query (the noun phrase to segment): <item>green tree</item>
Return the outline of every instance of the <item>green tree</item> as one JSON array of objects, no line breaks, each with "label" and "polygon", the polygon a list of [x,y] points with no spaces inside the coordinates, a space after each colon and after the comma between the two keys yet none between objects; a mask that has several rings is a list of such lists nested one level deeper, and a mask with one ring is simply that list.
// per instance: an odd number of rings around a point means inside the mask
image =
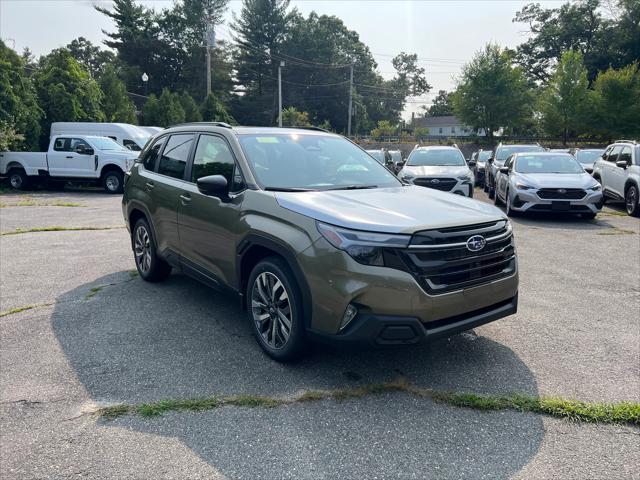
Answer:
[{"label": "green tree", "polygon": [[198,122],[202,120],[202,116],[200,110],[198,106],[192,97],[185,91],[183,91],[179,98],[180,103],[184,111],[185,115],[185,122]]},{"label": "green tree", "polygon": [[397,131],[397,127],[396,127],[386,120],[382,120],[378,122],[378,126],[371,131],[371,136],[375,138],[379,138],[386,137],[394,135]]},{"label": "green tree", "polygon": [[142,118],[145,125],[149,125],[167,127],[185,122],[185,112],[181,104],[179,95],[171,92],[167,89],[163,89],[162,94],[157,98],[152,94],[144,106],[142,112]]},{"label": "green tree", "polygon": [[212,94],[206,97],[201,106],[202,119],[205,121],[214,121],[225,122],[233,125],[236,123],[234,119],[227,111],[223,104]]},{"label": "green tree", "polygon": [[434,99],[431,106],[427,107],[421,107],[426,110],[425,116],[434,117],[444,116],[448,116],[453,115],[453,107],[451,103],[450,95],[447,91],[443,90],[439,90],[438,95]]},{"label": "green tree", "polygon": [[476,129],[483,129],[490,140],[500,127],[508,127],[514,130],[526,124],[532,115],[532,94],[520,69],[512,66],[509,54],[496,45],[488,44],[484,49],[476,53],[472,61],[464,66],[456,91],[451,95],[455,115],[465,123]]},{"label": "green tree", "polygon": [[0,40],[0,135],[3,139],[1,149],[36,149],[39,141],[40,129],[39,122],[43,113],[39,106],[35,89],[32,80],[24,74],[25,60],[10,49]]},{"label": "green tree", "polygon": [[282,122],[283,126],[312,126],[309,120],[309,116],[307,112],[302,112],[298,111],[295,107],[292,106],[282,110]]},{"label": "green tree", "polygon": [[102,49],[85,38],[81,36],[69,43],[65,48],[70,52],[71,56],[83,66],[83,68],[89,72],[94,79],[99,79],[107,66],[115,62],[116,58],[113,52]]},{"label": "green tree", "polygon": [[420,140],[424,138],[429,135],[429,128],[425,127],[417,127],[413,130],[413,134],[416,139],[416,140]]},{"label": "green tree", "polygon": [[135,124],[137,123],[135,106],[128,97],[125,85],[119,78],[113,65],[107,65],[99,81],[100,87],[103,93],[102,108],[107,122],[117,122]]},{"label": "green tree", "polygon": [[598,75],[593,85],[593,90],[590,94],[592,110],[590,118],[591,130],[594,134],[598,134],[609,140],[619,137],[633,138],[640,136],[640,71],[638,63],[619,69],[610,69]]},{"label": "green tree", "polygon": [[104,121],[104,116],[101,106],[103,95],[99,86],[66,49],[59,49],[40,59],[38,71],[33,75],[40,105],[44,112],[44,121],[42,122],[41,147],[45,148],[48,143],[50,126],[52,122],[63,121],[69,122],[94,121]]},{"label": "green tree", "polygon": [[569,50],[563,54],[560,62],[540,98],[540,109],[542,116],[542,124],[545,131],[553,135],[561,133],[565,144],[570,133],[576,134],[579,128],[584,125],[585,113],[585,103],[587,99],[587,90],[588,86],[587,71],[584,65],[582,55],[576,51]]}]

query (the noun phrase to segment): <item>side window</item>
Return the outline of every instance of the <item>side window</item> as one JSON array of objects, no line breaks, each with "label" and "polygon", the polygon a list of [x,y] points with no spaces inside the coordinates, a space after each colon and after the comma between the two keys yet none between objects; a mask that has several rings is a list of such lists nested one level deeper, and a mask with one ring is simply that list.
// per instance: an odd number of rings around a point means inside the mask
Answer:
[{"label": "side window", "polygon": [[199,139],[194,158],[191,174],[191,181],[195,183],[200,178],[212,175],[221,175],[225,177],[230,187],[230,191],[236,191],[244,189],[244,182],[241,174],[236,167],[234,158],[227,143],[220,137],[208,135],[201,135]]},{"label": "side window", "polygon": [[75,152],[78,147],[82,146],[86,149],[90,148],[86,141],[84,139],[78,138],[71,138],[69,144],[69,148],[67,151]]},{"label": "side window", "polygon": [[132,151],[139,151],[142,149],[133,141],[128,139],[124,139],[123,142],[123,146],[128,149]]},{"label": "side window", "polygon": [[70,138],[64,138],[60,137],[55,140],[54,147],[54,151],[69,151],[68,146]]},{"label": "side window", "polygon": [[610,162],[614,163],[617,161],[621,148],[620,146],[614,146],[608,153],[606,160]]},{"label": "side window", "polygon": [[193,134],[178,134],[171,136],[167,142],[160,158],[158,169],[158,173],[167,176],[183,180],[187,161],[193,141]]},{"label": "side window", "polygon": [[167,137],[162,137],[156,141],[153,145],[146,153],[144,158],[142,162],[145,169],[151,171],[155,171],[156,161],[158,159],[159,153]]},{"label": "side window", "polygon": [[625,146],[627,147],[622,147],[618,159],[620,161],[624,161],[628,164],[626,165],[631,165],[632,161],[632,158],[631,147]]},{"label": "side window", "polygon": [[506,161],[504,165],[504,167],[511,168],[512,166],[513,161],[514,157],[512,156],[510,156]]}]

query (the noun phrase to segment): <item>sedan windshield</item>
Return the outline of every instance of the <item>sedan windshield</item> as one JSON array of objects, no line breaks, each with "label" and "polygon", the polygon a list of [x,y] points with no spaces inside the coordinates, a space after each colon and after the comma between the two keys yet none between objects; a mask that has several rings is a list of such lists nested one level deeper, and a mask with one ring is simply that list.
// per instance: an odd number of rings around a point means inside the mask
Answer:
[{"label": "sedan windshield", "polygon": [[601,157],[605,150],[579,150],[576,155],[578,161],[583,164],[589,164],[593,163],[600,157]]},{"label": "sedan windshield", "polygon": [[504,162],[510,155],[514,153],[525,152],[540,152],[545,151],[543,147],[535,145],[528,145],[530,146],[522,145],[516,145],[514,146],[506,146],[498,148],[496,155],[496,160],[499,162]]},{"label": "sedan windshield", "polygon": [[350,189],[402,186],[400,181],[383,166],[354,144],[340,137],[314,134],[278,134],[240,135],[239,138],[242,149],[259,184],[267,190],[317,190]]},{"label": "sedan windshield", "polygon": [[366,152],[374,158],[381,164],[383,164],[385,160],[383,151],[379,150],[366,150]]},{"label": "sedan windshield", "polygon": [[431,150],[425,149],[417,149],[411,153],[407,161],[407,166],[462,166],[466,165],[465,159],[460,151],[456,149],[435,149]]},{"label": "sedan windshield", "polygon": [[573,174],[585,173],[580,164],[570,155],[527,155],[517,157],[515,163],[515,171],[521,173],[527,174],[544,173]]},{"label": "sedan windshield", "polygon": [[478,155],[478,161],[482,162],[486,162],[489,158],[491,158],[493,152],[490,150],[482,150],[484,151],[480,151]]},{"label": "sedan windshield", "polygon": [[90,139],[94,146],[98,149],[104,151],[130,151],[113,140],[109,138],[105,137],[91,137]]}]

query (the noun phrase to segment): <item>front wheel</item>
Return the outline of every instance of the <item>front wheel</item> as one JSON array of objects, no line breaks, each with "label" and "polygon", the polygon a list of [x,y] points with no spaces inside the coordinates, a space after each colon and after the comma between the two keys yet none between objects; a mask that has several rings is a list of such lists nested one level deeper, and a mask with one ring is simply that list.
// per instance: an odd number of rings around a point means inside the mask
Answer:
[{"label": "front wheel", "polygon": [[597,213],[590,212],[588,213],[582,213],[581,216],[586,219],[591,220],[595,219],[597,214]]},{"label": "front wheel", "polygon": [[630,185],[627,189],[625,193],[625,200],[626,210],[629,216],[640,217],[640,203],[639,205],[640,197],[638,191],[638,187],[635,185]]},{"label": "front wheel", "polygon": [[27,190],[29,183],[29,179],[24,170],[20,168],[13,168],[8,173],[9,182],[12,187],[17,190]]},{"label": "front wheel", "polygon": [[149,225],[145,219],[141,218],[136,223],[132,235],[132,241],[136,265],[139,275],[145,280],[151,282],[157,282],[165,279],[171,274],[171,266],[157,256],[157,245],[151,229]]},{"label": "front wheel", "polygon": [[103,175],[102,182],[104,190],[109,193],[114,194],[122,193],[123,191],[124,182],[123,181],[124,177],[122,171],[112,170],[107,172]]},{"label": "front wheel", "polygon": [[516,216],[518,212],[512,209],[512,202],[508,190],[506,193],[506,213],[508,217],[512,217]]},{"label": "front wheel", "polygon": [[271,257],[259,262],[254,268],[249,278],[247,290],[247,308],[252,331],[261,348],[271,357],[278,361],[288,361],[297,358],[302,352],[306,344],[302,302],[302,297],[294,277],[285,261],[277,257]]}]

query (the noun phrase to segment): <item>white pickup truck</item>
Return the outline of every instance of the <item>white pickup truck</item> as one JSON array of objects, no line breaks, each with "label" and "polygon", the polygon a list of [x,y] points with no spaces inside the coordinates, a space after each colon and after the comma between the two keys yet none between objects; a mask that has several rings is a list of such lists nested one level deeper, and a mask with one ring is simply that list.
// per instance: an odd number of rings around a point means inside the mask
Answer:
[{"label": "white pickup truck", "polygon": [[124,173],[128,170],[139,154],[122,147],[110,138],[94,136],[74,135],[53,135],[47,152],[0,152],[0,176],[7,176],[12,187],[19,190],[26,189],[32,181],[43,180],[61,182],[76,181],[98,183],[109,193],[122,193]]}]

